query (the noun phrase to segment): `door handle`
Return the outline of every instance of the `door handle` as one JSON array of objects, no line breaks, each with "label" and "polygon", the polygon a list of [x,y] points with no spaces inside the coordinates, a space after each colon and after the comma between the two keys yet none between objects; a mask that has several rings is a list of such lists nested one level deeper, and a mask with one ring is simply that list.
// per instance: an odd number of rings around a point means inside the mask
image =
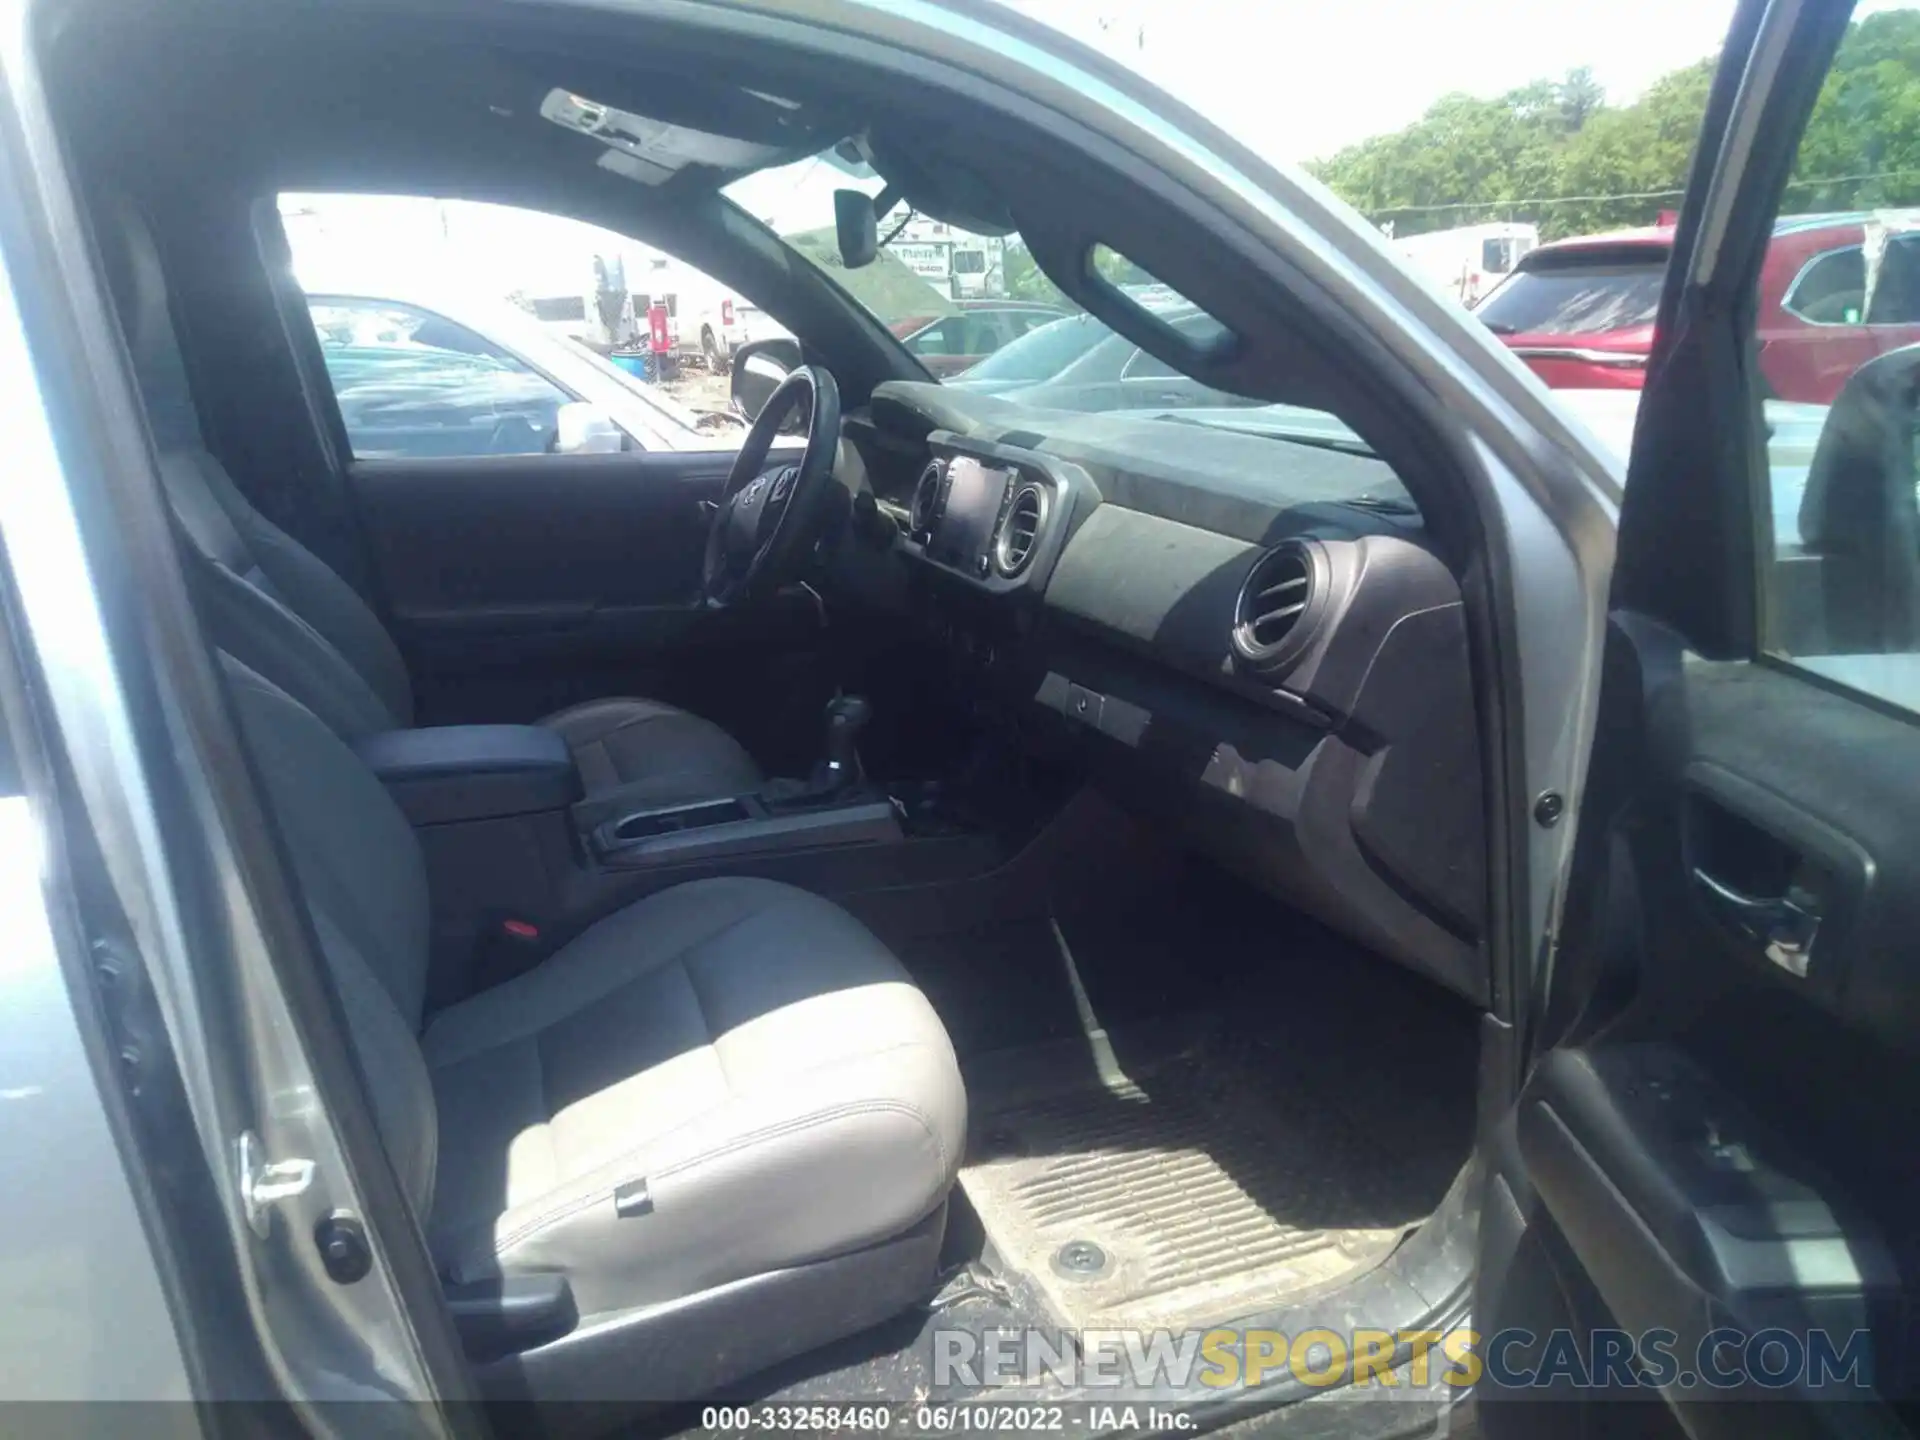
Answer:
[{"label": "door handle", "polygon": [[1805,978],[1821,918],[1816,900],[1797,886],[1781,897],[1756,897],[1723,883],[1701,866],[1693,867],[1692,880],[1710,908],[1735,929],[1760,945],[1767,959],[1796,978]]}]

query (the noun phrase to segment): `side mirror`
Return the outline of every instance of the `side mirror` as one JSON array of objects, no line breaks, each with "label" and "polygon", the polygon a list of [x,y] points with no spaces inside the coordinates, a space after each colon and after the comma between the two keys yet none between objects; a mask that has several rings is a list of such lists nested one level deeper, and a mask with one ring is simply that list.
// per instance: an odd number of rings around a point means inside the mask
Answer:
[{"label": "side mirror", "polygon": [[798,341],[782,335],[739,346],[734,353],[730,384],[733,409],[750,424],[757,419],[781,383],[803,363]]},{"label": "side mirror", "polygon": [[556,413],[555,453],[568,454],[619,453],[626,447],[626,436],[609,415],[597,406],[587,402],[572,402],[560,406]]},{"label": "side mirror", "polygon": [[877,212],[873,199],[861,190],[839,189],[834,192],[836,232],[839,252],[843,265],[851,270],[871,265],[877,257]]}]

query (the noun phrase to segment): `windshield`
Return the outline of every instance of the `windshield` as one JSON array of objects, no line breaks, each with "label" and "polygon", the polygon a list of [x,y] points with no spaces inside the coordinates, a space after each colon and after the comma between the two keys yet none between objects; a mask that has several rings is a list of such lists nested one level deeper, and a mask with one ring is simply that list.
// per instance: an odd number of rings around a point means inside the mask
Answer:
[{"label": "windshield", "polygon": [[[984,237],[897,206],[878,222],[879,254],[871,265],[849,269],[840,258],[834,223],[834,191],[849,188],[876,195],[883,187],[877,176],[828,152],[808,160],[755,172],[725,187],[726,197],[781,238],[899,339],[936,381],[967,391],[1055,412],[1119,414],[1190,436],[1193,428],[1366,453],[1360,439],[1333,415],[1226,394],[1169,365],[1084,312],[1045,275],[1018,234]],[[1206,344],[1231,333],[1231,324],[1207,314],[1147,272],[1105,246],[1096,246],[1090,262],[1125,296]],[[1242,443],[1221,448],[1238,456],[1252,453]],[[1380,491],[1378,477],[1368,474],[1365,488]]]},{"label": "windshield", "polygon": [[1644,258],[1625,261],[1600,257],[1562,260],[1521,269],[1477,307],[1474,313],[1497,334],[1595,334],[1652,325],[1656,318],[1665,273],[1666,253],[1648,249]]},{"label": "windshield", "polygon": [[966,382],[996,381],[1037,383],[1050,380],[1114,332],[1086,313],[1054,320],[1024,334],[961,373]]}]

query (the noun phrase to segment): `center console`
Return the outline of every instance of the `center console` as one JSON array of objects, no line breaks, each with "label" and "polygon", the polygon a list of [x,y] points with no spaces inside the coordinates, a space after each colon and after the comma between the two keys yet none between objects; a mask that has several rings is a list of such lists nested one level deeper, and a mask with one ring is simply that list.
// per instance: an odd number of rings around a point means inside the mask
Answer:
[{"label": "center console", "polygon": [[844,795],[829,804],[783,810],[758,793],[674,807],[639,810],[602,823],[591,832],[591,852],[604,865],[627,868],[690,860],[749,855],[814,846],[890,843],[903,838],[894,804],[885,794],[861,792]]},{"label": "center console", "polygon": [[355,748],[416,827],[560,811],[581,798],[581,782],[569,747],[557,732],[536,726],[478,725],[419,728],[378,733],[364,738]]}]

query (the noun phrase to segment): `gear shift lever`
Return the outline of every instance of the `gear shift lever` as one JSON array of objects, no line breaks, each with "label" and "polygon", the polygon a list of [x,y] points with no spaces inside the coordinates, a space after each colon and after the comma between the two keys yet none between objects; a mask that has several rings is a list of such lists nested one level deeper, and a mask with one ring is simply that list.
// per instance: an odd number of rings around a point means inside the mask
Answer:
[{"label": "gear shift lever", "polygon": [[872,717],[872,706],[865,697],[844,695],[832,699],[825,708],[826,732],[825,758],[815,764],[808,779],[770,779],[759,793],[763,804],[776,813],[835,805],[850,797],[848,792],[855,790],[864,775],[857,748],[858,737]]},{"label": "gear shift lever", "polygon": [[857,783],[863,773],[857,750],[858,737],[872,717],[872,706],[864,696],[842,695],[830,700],[825,711],[827,725],[824,785],[830,791],[838,791]]}]

